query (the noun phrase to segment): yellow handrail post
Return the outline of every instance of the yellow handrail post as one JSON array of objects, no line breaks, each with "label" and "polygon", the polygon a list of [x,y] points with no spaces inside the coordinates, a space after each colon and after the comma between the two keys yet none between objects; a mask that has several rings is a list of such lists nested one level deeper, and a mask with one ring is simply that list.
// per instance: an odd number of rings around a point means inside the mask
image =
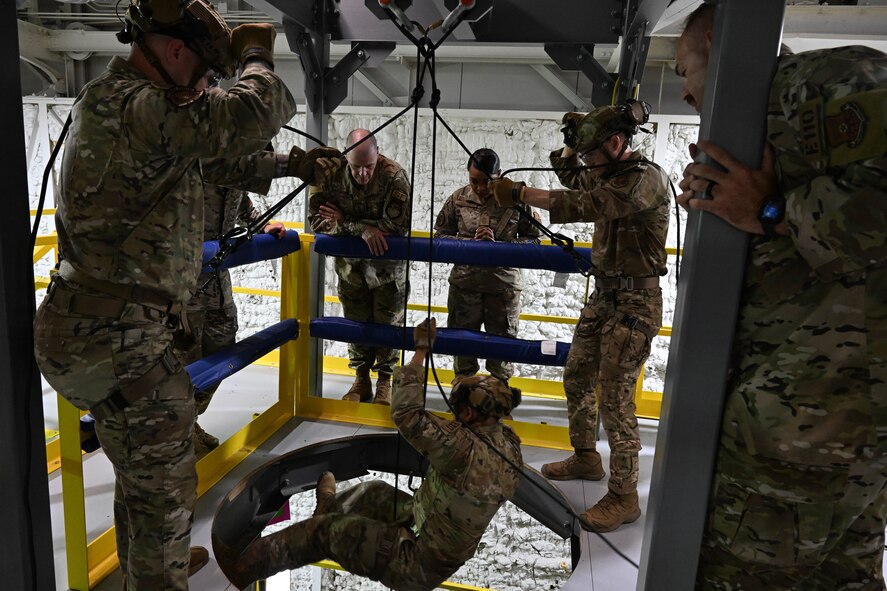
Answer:
[{"label": "yellow handrail post", "polygon": [[84,591],[90,590],[85,505],[85,498],[79,421],[82,412],[60,396],[57,396],[59,419],[59,439],[60,443],[65,542],[68,582],[69,588]]}]

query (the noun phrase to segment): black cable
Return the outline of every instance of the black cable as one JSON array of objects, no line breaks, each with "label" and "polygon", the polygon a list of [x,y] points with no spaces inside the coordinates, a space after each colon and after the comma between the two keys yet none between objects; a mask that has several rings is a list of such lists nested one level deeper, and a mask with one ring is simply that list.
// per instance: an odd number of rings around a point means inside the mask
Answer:
[{"label": "black cable", "polygon": [[282,129],[293,132],[306,138],[314,142],[319,146],[326,146],[325,143],[314,136],[303,131],[288,125],[283,125]]},{"label": "black cable", "polygon": [[36,209],[35,218],[31,233],[31,244],[32,250],[35,245],[44,206],[49,176],[53,168],[56,159],[65,139],[72,121],[72,117],[71,112],[69,112],[56,143],[52,151],[49,159],[44,169],[40,194]]}]

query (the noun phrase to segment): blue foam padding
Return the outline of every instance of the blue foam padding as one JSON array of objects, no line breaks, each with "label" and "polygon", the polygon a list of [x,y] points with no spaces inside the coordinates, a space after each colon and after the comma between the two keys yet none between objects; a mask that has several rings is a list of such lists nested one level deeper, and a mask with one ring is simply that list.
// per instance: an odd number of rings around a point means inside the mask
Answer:
[{"label": "blue foam padding", "polygon": [[[299,332],[297,320],[287,319],[271,326],[217,352],[189,365],[185,369],[197,390],[203,390],[220,382],[285,343],[298,337]],[[91,414],[87,414],[80,418],[81,432],[92,433],[92,437],[83,437],[81,448],[88,453],[99,448],[98,439],[94,436],[95,428],[95,420]]]},{"label": "blue foam padding", "polygon": [[[338,237],[318,233],[315,237],[314,250],[324,255],[353,257],[437,262],[483,266],[502,266],[546,270],[567,273],[579,272],[575,258],[559,247],[520,243],[509,243],[439,238],[433,239],[433,252],[429,253],[430,238],[411,238],[409,248],[407,237],[387,236],[388,249],[384,255],[377,257],[371,254],[366,244],[361,238],[352,236]],[[591,259],[591,248],[575,248],[576,252],[589,263]]]},{"label": "blue foam padding", "polygon": [[[256,234],[252,239],[241,244],[232,254],[228,255],[219,269],[226,269],[266,260],[277,259],[300,249],[300,240],[298,232],[288,229],[286,234],[280,239],[270,234]],[[202,262],[204,266],[201,272],[209,272],[212,270],[207,266],[210,261],[219,251],[219,241],[206,241],[204,245]]]},{"label": "blue foam padding", "polygon": [[[541,352],[541,341],[532,341],[492,335],[479,331],[459,329],[438,328],[433,353],[495,359],[528,364],[564,366],[571,344],[562,342],[556,343],[556,355],[546,355]],[[414,350],[413,327],[404,328],[397,326],[358,322],[338,317],[326,317],[310,320],[310,336],[317,338],[387,348]]]},{"label": "blue foam padding", "polygon": [[203,390],[218,383],[242,369],[261,357],[285,343],[298,337],[299,331],[298,324],[295,319],[287,319],[262,330],[238,342],[189,365],[185,368],[197,390]]}]

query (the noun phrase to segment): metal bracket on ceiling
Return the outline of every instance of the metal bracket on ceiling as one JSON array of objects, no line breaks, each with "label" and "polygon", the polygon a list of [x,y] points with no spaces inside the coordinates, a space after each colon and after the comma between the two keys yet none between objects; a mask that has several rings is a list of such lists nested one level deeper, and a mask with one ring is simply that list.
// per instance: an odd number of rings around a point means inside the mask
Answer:
[{"label": "metal bracket on ceiling", "polygon": [[544,49],[558,67],[564,71],[581,71],[592,83],[592,91],[591,102],[596,107],[610,104],[612,99],[614,84],[613,76],[602,67],[593,56],[594,44],[545,44]]},{"label": "metal bracket on ceiling", "polygon": [[325,82],[324,86],[325,92],[323,100],[324,111],[328,113],[333,111],[347,96],[347,83],[351,76],[363,66],[374,67],[382,63],[387,56],[396,48],[396,42],[380,42],[360,41],[352,44],[352,49],[333,67],[326,70],[325,77]]}]

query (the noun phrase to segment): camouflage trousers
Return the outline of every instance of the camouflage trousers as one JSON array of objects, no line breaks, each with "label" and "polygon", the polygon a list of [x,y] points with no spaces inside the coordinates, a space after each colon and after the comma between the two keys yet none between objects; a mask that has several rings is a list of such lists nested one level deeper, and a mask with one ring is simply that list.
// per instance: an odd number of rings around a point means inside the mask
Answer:
[{"label": "camouflage trousers", "polygon": [[[235,343],[238,328],[237,309],[233,304],[221,308],[205,307],[207,308],[191,307],[193,300],[187,311],[187,320],[191,333],[190,346],[183,348],[177,342],[175,351],[184,366],[197,361]],[[214,394],[218,388],[218,384],[195,393],[195,398],[198,415],[203,414],[206,410]]]},{"label": "camouflage trousers", "polygon": [[[96,420],[96,432],[105,454],[112,464],[115,475],[114,520],[118,555],[126,589],[130,591],[187,590],[190,537],[197,487],[196,462],[192,440],[196,414],[190,379],[181,368],[177,373],[166,376],[151,393],[122,410]],[[172,340],[172,331],[163,324],[144,320],[141,306],[127,305],[120,317],[114,319],[75,315],[54,305],[48,296],[39,309],[35,321],[35,352],[42,374],[58,393],[81,408],[100,401],[129,381],[135,380],[158,362]]]},{"label": "camouflage trousers", "polygon": [[[447,328],[480,330],[482,325],[487,333],[502,336],[517,337],[518,323],[521,305],[521,290],[516,290],[497,293],[487,293],[463,289],[450,284],[447,306],[448,310]],[[477,359],[463,356],[454,356],[454,371],[457,376],[471,376],[476,374],[480,367]],[[488,358],[485,363],[486,370],[494,376],[507,381],[513,374],[513,363]]]},{"label": "camouflage trousers", "polygon": [[[412,505],[413,497],[381,481],[368,481],[336,494],[335,503],[322,515],[300,522],[255,541],[243,555],[242,560],[259,563],[251,573],[255,579],[265,578],[280,571],[294,569],[325,558],[335,560],[349,572],[376,580],[397,591],[432,591],[462,564],[443,564],[433,559],[409,528],[413,525]],[[395,513],[395,497],[398,507]]]},{"label": "camouflage trousers", "polygon": [[[396,280],[370,290],[366,285],[357,285],[345,282],[340,279],[338,283],[338,293],[345,318],[356,321],[398,326],[402,322],[404,311],[404,298],[408,290]],[[378,348],[363,345],[349,344],[348,348],[350,361],[349,367],[356,370],[371,369],[382,375],[392,376],[399,355],[396,349]]]},{"label": "camouflage trousers", "polygon": [[882,570],[887,512],[887,458],[855,462],[848,467],[807,466],[787,463],[721,448],[716,469],[716,487],[709,506],[695,589],[726,591],[827,591],[842,590],[883,591],[885,587]]},{"label": "camouflage trousers", "polygon": [[598,407],[610,447],[610,471],[609,488],[616,493],[624,494],[636,491],[638,478],[638,456],[640,444],[635,401],[635,386],[641,370],[650,352],[651,342],[644,330],[637,326],[631,327],[630,317],[652,330],[658,330],[661,325],[662,308],[661,289],[655,289],[621,291],[615,290],[595,291],[583,309],[573,337],[564,372],[564,385],[567,401],[571,445],[577,450],[595,450]]}]

